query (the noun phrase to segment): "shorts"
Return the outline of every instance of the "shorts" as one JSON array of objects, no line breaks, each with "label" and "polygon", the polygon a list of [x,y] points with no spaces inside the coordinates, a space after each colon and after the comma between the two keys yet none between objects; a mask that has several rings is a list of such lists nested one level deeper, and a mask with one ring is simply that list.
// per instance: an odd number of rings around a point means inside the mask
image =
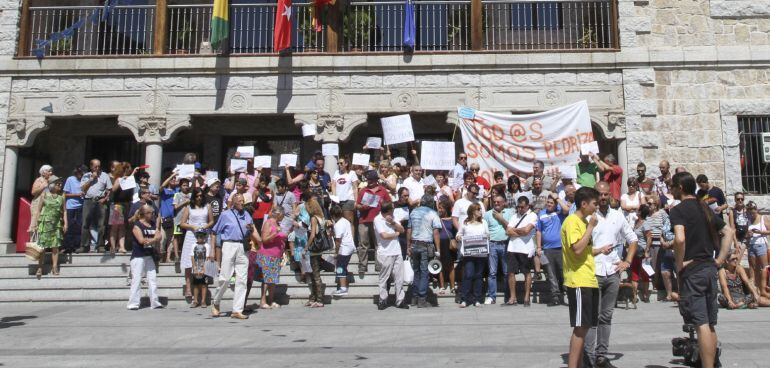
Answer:
[{"label": "shorts", "polygon": [[211,276],[204,276],[200,278],[196,277],[192,277],[192,285],[208,285],[213,284],[213,280]]},{"label": "shorts", "polygon": [[351,200],[346,200],[348,201],[342,201],[340,204],[342,210],[345,211],[355,211],[355,201]]},{"label": "shorts", "polygon": [[571,327],[597,327],[598,323],[599,299],[599,288],[594,288],[584,287],[576,288],[566,287],[568,302]]},{"label": "shorts", "polygon": [[755,242],[751,242],[748,247],[748,253],[749,257],[759,257],[767,255],[768,247],[766,241],[757,241]]},{"label": "shorts", "polygon": [[508,274],[512,275],[520,273],[525,274],[529,273],[532,268],[533,264],[533,257],[528,257],[527,254],[522,253],[506,252],[506,259]]},{"label": "shorts", "polygon": [[680,296],[679,305],[679,309],[685,323],[699,326],[707,324],[713,326],[717,324],[717,313],[718,309],[717,296],[720,291],[717,282],[717,267],[712,263],[696,263],[690,265],[680,272],[679,283]]},{"label": "shorts", "polygon": [[675,268],[674,267],[675,260],[674,259],[673,251],[669,250],[666,250],[659,254],[663,255],[662,256],[660,268],[661,272],[673,272]]},{"label": "shorts", "polygon": [[631,269],[631,280],[635,282],[641,281],[644,282],[650,282],[650,276],[644,271],[642,267],[643,261],[643,257],[635,257],[632,262],[630,269]]},{"label": "shorts", "polygon": [[337,255],[336,258],[335,272],[336,278],[340,279],[341,278],[346,279],[348,275],[348,270],[347,270],[349,262],[352,256],[353,255]]}]

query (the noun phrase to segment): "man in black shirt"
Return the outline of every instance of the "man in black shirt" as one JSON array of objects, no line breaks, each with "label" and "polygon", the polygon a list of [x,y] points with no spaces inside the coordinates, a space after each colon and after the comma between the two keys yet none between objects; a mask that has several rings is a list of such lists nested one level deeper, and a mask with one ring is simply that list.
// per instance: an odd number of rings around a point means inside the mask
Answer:
[{"label": "man in black shirt", "polygon": [[[701,361],[704,368],[714,367],[716,354],[717,338],[714,326],[717,322],[717,278],[718,266],[723,263],[728,255],[730,244],[733,237],[733,231],[719,216],[715,216],[706,203],[695,197],[696,181],[690,173],[683,172],[673,175],[671,193],[682,202],[670,210],[670,219],[675,236],[674,241],[675,264],[680,278],[680,294],[679,309],[685,323],[696,326]],[[713,254],[719,252],[715,260]]]}]

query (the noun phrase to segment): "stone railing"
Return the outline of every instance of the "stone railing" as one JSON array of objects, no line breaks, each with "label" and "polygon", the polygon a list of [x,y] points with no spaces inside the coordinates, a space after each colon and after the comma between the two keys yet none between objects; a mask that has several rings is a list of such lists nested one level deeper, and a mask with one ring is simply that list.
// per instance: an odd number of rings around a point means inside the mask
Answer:
[{"label": "stone railing", "polygon": [[[540,0],[413,0],[416,35],[414,52],[470,51],[572,51],[577,50],[614,51],[619,49],[617,26],[617,0],[579,0],[544,1]],[[198,54],[213,52],[206,46],[210,34],[211,2],[172,3],[167,0],[147,1],[152,5],[117,5],[108,16],[103,16],[104,8],[87,0],[74,2],[81,5],[49,5],[51,1],[24,0],[22,6],[18,56],[68,56]],[[403,52],[405,1],[389,0],[337,2],[329,7],[321,17],[324,26],[316,28],[312,26],[311,5],[307,0],[297,0],[293,5],[292,51],[296,53],[319,52],[335,53],[340,52]],[[275,3],[231,4],[229,50],[230,54],[256,54],[275,53],[272,46],[276,7]],[[79,24],[69,37],[61,37],[62,32]],[[40,40],[51,40],[42,53],[39,48]]]}]

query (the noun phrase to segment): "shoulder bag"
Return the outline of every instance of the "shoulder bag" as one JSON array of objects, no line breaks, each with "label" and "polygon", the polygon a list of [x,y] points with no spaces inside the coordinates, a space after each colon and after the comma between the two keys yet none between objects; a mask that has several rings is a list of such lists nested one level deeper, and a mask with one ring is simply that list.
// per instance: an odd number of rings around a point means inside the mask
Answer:
[{"label": "shoulder bag", "polygon": [[325,229],[321,229],[321,225],[317,218],[313,215],[311,222],[311,224],[314,219],[318,224],[318,230],[314,236],[313,243],[308,245],[308,251],[314,253],[320,253],[331,250],[333,247],[333,243]]},{"label": "shoulder bag", "polygon": [[251,249],[251,241],[250,237],[251,233],[251,230],[248,230],[245,234],[244,232],[239,219],[235,210],[231,210],[232,213],[235,218],[238,225],[238,227],[242,235],[242,242],[244,250],[244,252],[248,253]]}]

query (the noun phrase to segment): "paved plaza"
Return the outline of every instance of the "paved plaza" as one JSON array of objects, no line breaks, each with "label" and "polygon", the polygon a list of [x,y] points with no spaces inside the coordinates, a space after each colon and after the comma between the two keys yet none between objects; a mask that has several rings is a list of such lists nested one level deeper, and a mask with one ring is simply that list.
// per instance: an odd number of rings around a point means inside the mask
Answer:
[{"label": "paved plaza", "polygon": [[[316,367],[564,367],[570,331],[566,307],[549,308],[542,306],[502,308],[496,305],[464,309],[446,303],[439,308],[377,311],[373,304],[329,305],[323,309],[308,309],[293,305],[276,310],[260,311],[244,322],[227,318],[212,319],[207,309],[190,309],[180,303],[161,310],[126,311],[119,303],[103,304],[3,304],[0,308],[0,342],[0,365],[6,367]],[[610,349],[617,367],[680,367],[671,355],[670,338],[681,335],[681,319],[671,303],[642,304],[638,310],[616,309]],[[768,339],[770,335],[770,314],[765,310],[749,311],[721,311],[718,331],[723,348],[724,367],[767,367]]]}]

